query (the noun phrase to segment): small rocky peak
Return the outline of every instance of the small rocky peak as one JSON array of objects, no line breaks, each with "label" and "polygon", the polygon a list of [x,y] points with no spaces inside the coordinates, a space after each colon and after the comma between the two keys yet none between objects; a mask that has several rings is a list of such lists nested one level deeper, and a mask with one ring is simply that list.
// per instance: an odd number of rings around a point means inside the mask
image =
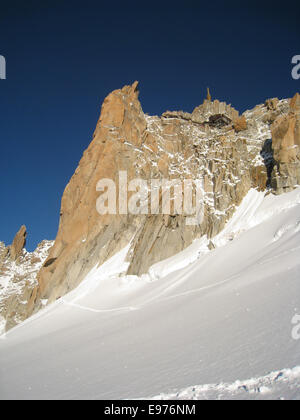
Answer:
[{"label": "small rocky peak", "polygon": [[26,244],[27,231],[26,226],[22,225],[20,229],[16,235],[10,248],[10,258],[15,261],[16,260],[21,256],[24,248]]},{"label": "small rocky peak", "polygon": [[275,111],[279,103],[279,99],[277,98],[270,98],[272,99],[267,99],[265,102],[265,107],[270,111]]},{"label": "small rocky peak", "polygon": [[207,89],[207,98],[206,98],[210,103],[212,100],[212,99],[209,87]]},{"label": "small rocky peak", "polygon": [[296,114],[300,114],[300,94],[298,93],[296,93],[294,97],[291,99],[290,104],[290,111],[296,113]]}]

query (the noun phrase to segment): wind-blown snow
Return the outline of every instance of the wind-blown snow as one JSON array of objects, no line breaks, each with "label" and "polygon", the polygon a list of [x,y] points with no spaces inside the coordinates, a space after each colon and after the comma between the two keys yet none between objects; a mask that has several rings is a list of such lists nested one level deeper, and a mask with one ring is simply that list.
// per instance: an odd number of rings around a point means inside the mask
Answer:
[{"label": "wind-blown snow", "polygon": [[156,395],[162,398],[300,398],[299,383],[300,343],[292,333],[295,326],[292,322],[296,314],[300,314],[300,189],[277,197],[251,190],[222,233],[212,240],[217,249],[208,251],[209,240],[204,238],[176,256],[153,266],[149,273],[141,278],[120,275],[126,268],[126,249],[100,268],[94,268],[79,288],[9,332],[0,342],[0,398],[88,398],[150,398]]}]

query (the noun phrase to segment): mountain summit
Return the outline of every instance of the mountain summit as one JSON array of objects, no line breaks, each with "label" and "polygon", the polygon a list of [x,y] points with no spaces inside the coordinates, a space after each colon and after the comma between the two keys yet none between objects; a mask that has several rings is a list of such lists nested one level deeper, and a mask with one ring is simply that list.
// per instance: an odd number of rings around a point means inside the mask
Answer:
[{"label": "mountain summit", "polygon": [[[221,232],[251,188],[275,194],[292,191],[300,182],[300,118],[299,93],[292,99],[270,99],[241,115],[232,106],[218,100],[212,101],[209,90],[207,99],[191,113],[180,111],[168,111],[159,116],[144,115],[139,99],[138,81],[113,92],[104,100],[92,141],[82,158],[62,197],[59,229],[54,245],[37,276],[37,282],[25,305],[25,318],[77,287],[94,267],[102,264],[124,248],[128,247],[124,274],[139,276],[146,274],[153,265],[176,254],[191,245],[194,240],[207,236],[210,240],[210,247],[214,248],[214,237]],[[159,211],[128,214],[124,211],[100,215],[96,206],[99,195],[98,180],[110,180],[120,188],[120,173],[126,173],[127,179],[158,180],[201,181],[201,223],[187,223],[188,215],[177,211],[165,214]],[[5,317],[8,323],[17,310],[12,305]],[[164,198],[161,190],[158,194],[158,205]],[[119,193],[117,197],[118,209],[122,198]],[[181,192],[184,200],[188,194]],[[151,193],[147,190],[146,197]]]}]

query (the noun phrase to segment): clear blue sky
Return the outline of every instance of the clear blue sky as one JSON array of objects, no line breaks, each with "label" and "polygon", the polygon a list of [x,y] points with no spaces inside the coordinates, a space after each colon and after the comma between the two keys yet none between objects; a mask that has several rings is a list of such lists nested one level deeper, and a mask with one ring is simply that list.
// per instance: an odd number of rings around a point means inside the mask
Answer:
[{"label": "clear blue sky", "polygon": [[208,85],[214,97],[226,101],[242,111],[264,101],[268,97],[290,97],[300,89],[300,80],[296,81],[291,78],[291,58],[300,52],[299,1],[238,1],[141,1],[137,2],[125,1],[15,1],[0,2],[0,54],[7,59],[7,80],[0,80],[0,176],[1,182],[0,239],[9,245],[21,224],[26,224],[29,232],[27,249],[32,250],[41,239],[54,239],[57,231],[61,196],[84,151],[88,146],[99,115],[102,101],[109,92],[139,79],[141,93],[140,97],[144,111],[153,114],[159,114],[168,109],[190,111],[202,102]]}]

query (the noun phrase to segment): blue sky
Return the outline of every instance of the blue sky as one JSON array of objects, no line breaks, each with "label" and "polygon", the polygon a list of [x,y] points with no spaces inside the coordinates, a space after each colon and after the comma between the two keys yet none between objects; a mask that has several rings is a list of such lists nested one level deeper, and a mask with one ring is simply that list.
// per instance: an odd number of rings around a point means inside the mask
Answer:
[{"label": "blue sky", "polygon": [[230,103],[240,111],[250,108],[270,97],[290,97],[300,90],[300,82],[291,78],[291,58],[300,52],[299,2],[252,1],[248,2],[216,1],[152,2],[84,1],[12,1],[0,5],[0,55],[5,56],[7,63],[7,80],[0,80],[0,138],[1,142],[0,163],[1,195],[0,218],[0,239],[9,245],[21,224],[26,224],[28,231],[28,249],[33,250],[42,239],[54,239],[57,231],[61,196],[84,151],[89,145],[105,96],[111,91],[136,80],[140,81],[140,98],[144,111],[153,114],[160,114],[168,109],[190,111],[203,101],[207,85],[211,88],[213,97]]}]

